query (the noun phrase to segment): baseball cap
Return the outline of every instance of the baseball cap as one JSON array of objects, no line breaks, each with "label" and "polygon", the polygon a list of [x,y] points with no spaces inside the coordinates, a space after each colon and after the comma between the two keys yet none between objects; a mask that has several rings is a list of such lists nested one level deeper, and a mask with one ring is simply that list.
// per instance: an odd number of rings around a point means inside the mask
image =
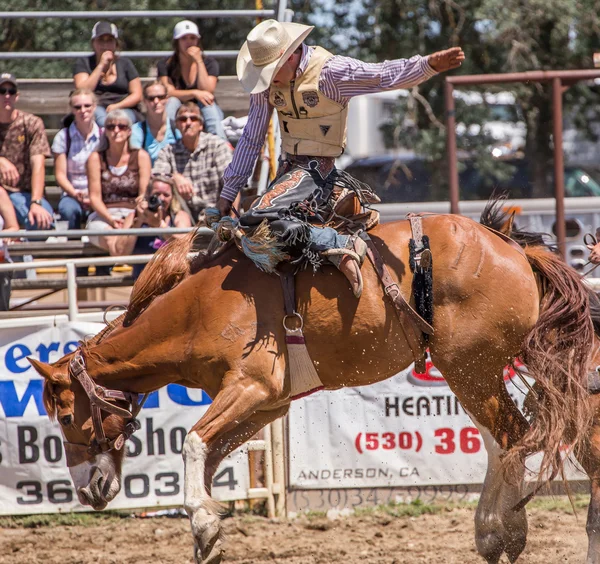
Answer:
[{"label": "baseball cap", "polygon": [[92,32],[92,40],[100,36],[105,35],[110,35],[117,39],[118,39],[118,30],[116,25],[112,23],[104,21],[98,21],[94,26]]},{"label": "baseball cap", "polygon": [[1,73],[0,76],[0,84],[6,83],[10,83],[14,85],[16,89],[18,86],[16,79],[14,75],[9,73]]},{"label": "baseball cap", "polygon": [[179,39],[185,35],[190,34],[197,36],[199,39],[201,36],[198,26],[194,22],[187,20],[183,20],[175,25],[173,32],[173,39]]}]

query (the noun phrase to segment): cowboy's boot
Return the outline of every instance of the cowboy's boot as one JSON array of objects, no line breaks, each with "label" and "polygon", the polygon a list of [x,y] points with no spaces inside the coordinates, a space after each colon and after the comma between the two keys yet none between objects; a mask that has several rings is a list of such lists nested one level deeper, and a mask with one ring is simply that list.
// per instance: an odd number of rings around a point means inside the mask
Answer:
[{"label": "cowboy's boot", "polygon": [[348,242],[344,248],[332,249],[327,250],[321,253],[344,274],[350,283],[354,295],[358,298],[361,296],[363,288],[363,281],[360,269],[367,251],[367,245],[359,236],[355,235],[349,238]]}]

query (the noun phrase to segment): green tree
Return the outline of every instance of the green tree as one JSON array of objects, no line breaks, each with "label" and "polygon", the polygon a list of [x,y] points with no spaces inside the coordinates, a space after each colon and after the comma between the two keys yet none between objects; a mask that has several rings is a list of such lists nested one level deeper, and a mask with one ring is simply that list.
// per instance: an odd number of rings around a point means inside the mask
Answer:
[{"label": "green tree", "polygon": [[[411,0],[365,0],[359,5],[353,0],[337,0],[325,16],[319,13],[319,4],[309,0],[293,0],[293,5],[307,22],[329,21],[333,24],[310,35],[336,51],[367,60],[380,60],[410,56],[415,53],[426,54],[458,44],[465,50],[467,59],[459,74],[483,74],[535,70],[592,68],[592,52],[598,47],[600,1],[596,0],[481,0],[433,0],[426,2]],[[388,129],[388,140],[413,148],[437,164],[439,186],[446,186],[443,78],[437,78],[424,83],[407,98],[399,101],[395,121]],[[552,155],[552,102],[550,84],[527,83],[500,87],[515,92],[527,123],[526,155],[531,164],[535,195],[546,194]],[[565,108],[576,124],[591,133],[591,124],[597,121],[597,87],[580,83],[566,91]],[[497,173],[501,163],[493,162],[487,149],[490,140],[483,135],[476,138],[461,136],[458,140],[459,148],[475,155],[482,170]],[[488,117],[486,109],[457,103],[457,120],[467,126],[484,122]],[[494,90],[489,85],[478,90]]]}]

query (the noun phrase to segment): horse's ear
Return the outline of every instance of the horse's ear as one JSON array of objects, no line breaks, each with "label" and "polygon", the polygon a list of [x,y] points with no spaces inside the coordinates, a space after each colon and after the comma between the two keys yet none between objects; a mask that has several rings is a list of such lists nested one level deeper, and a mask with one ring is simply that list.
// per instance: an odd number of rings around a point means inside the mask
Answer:
[{"label": "horse's ear", "polygon": [[45,380],[52,381],[57,379],[53,375],[54,371],[52,366],[50,364],[39,361],[31,357],[27,357],[27,359],[34,368]]}]

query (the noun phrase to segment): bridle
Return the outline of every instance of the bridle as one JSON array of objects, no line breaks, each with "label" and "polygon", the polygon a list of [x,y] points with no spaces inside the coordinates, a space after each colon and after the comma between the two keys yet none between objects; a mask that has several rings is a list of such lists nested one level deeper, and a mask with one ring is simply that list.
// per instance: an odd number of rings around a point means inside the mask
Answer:
[{"label": "bridle", "polygon": [[[92,460],[96,455],[114,450],[121,450],[126,442],[141,426],[136,417],[146,401],[148,394],[141,394],[108,389],[95,383],[89,375],[82,354],[78,351],[71,360],[69,364],[69,374],[80,383],[90,400],[92,422],[95,436],[89,445],[82,443],[63,442],[65,450],[68,467],[74,466],[86,461]],[[119,416],[127,420],[121,433],[115,439],[108,439],[105,434],[102,423],[102,411]],[[123,408],[109,402],[117,400],[127,402],[128,408]]]}]

